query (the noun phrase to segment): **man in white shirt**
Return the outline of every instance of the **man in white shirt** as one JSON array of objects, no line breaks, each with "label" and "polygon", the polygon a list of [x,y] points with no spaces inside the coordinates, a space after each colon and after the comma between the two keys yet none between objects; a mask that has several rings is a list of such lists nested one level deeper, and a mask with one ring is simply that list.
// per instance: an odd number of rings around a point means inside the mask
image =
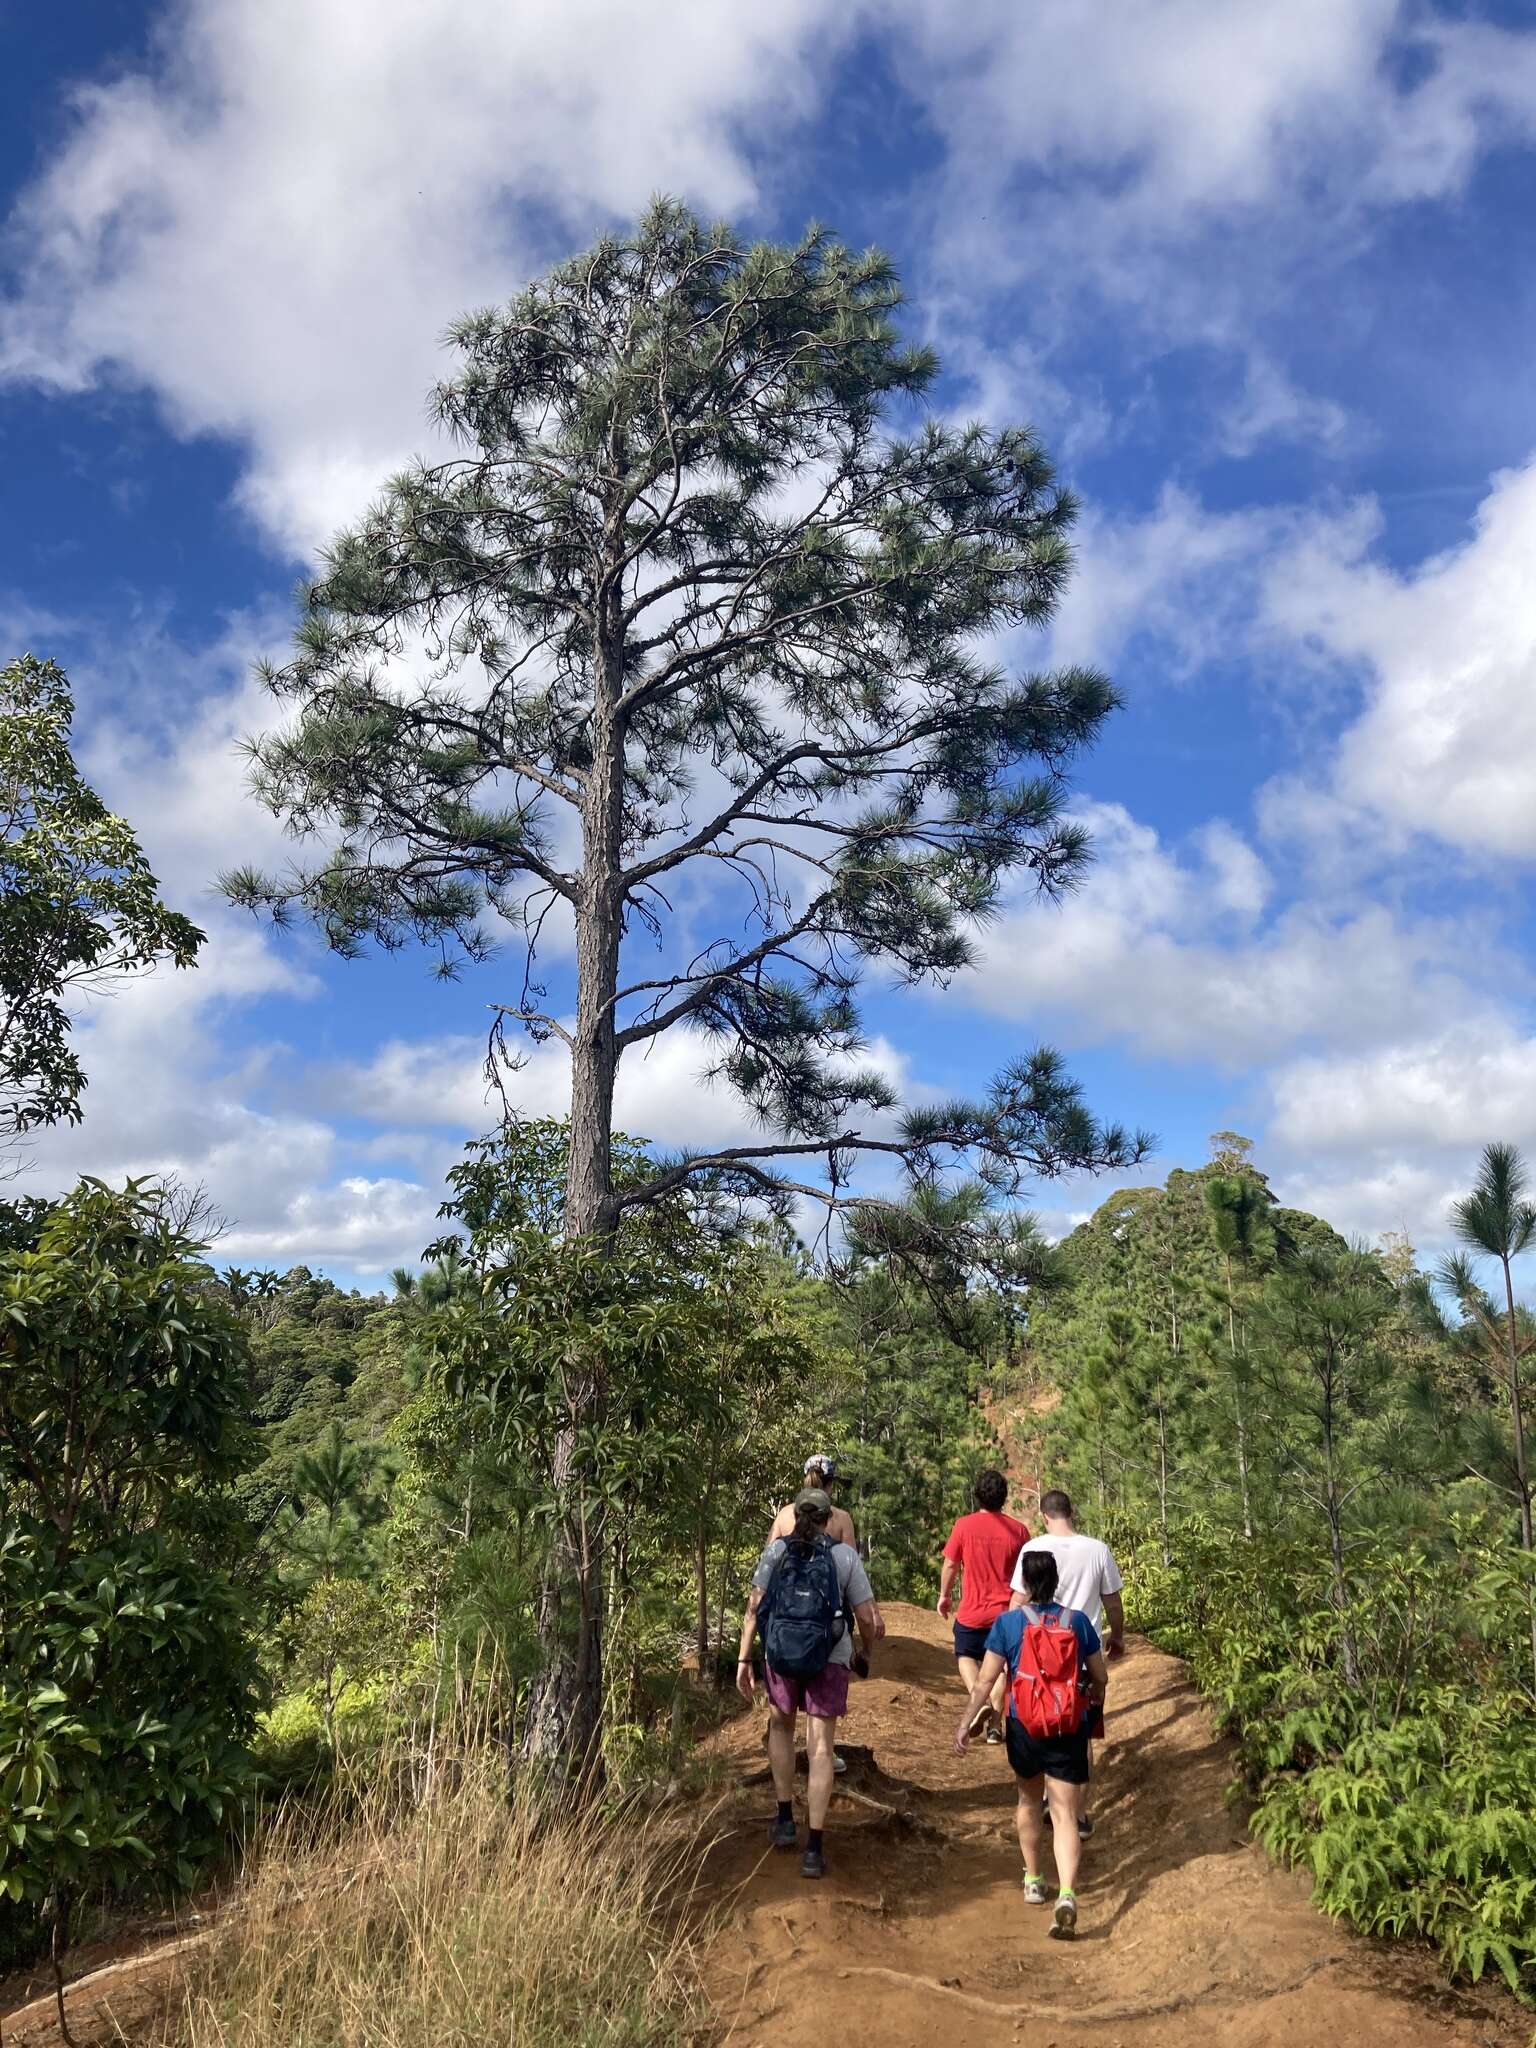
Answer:
[{"label": "man in white shirt", "polygon": [[[1055,1598],[1062,1606],[1082,1612],[1106,1638],[1107,1655],[1118,1658],[1124,1651],[1124,1618],[1121,1575],[1109,1548],[1100,1540],[1075,1531],[1071,1498],[1061,1490],[1043,1492],[1040,1504],[1045,1531],[1025,1544],[1023,1552],[1047,1550],[1055,1556],[1059,1573]],[[1094,1830],[1087,1813],[1087,1783],[1076,1786],[1079,1833],[1085,1838]],[[1012,1610],[1026,1604],[1020,1566],[1016,1564],[1012,1580]],[[1103,1717],[1100,1709],[1088,1723],[1090,1759],[1093,1739],[1103,1737]]]}]

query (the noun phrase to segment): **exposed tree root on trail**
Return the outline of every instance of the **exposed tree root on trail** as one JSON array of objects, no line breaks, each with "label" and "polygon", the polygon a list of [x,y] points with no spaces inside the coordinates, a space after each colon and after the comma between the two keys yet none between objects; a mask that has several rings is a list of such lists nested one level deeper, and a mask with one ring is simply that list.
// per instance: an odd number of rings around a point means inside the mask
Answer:
[{"label": "exposed tree root on trail", "polygon": [[1106,2048],[1303,2048],[1332,2039],[1362,2048],[1528,2048],[1533,2023],[1500,1989],[1451,1990],[1425,1951],[1358,1938],[1312,1909],[1302,1880],[1274,1868],[1226,1804],[1232,1757],[1179,1664],[1141,1641],[1113,1670],[1109,1733],[1092,1798],[1097,1830],[1084,1847],[1077,1941],[1048,1939],[1049,1911],[1023,1905],[1013,1824],[1014,1786],[1003,1750],[976,1743],[962,1760],[949,1748],[962,1703],[945,1625],[930,1611],[896,1604],[886,1610],[891,1632],[871,1680],[853,1688],[845,1749],[850,1763],[828,1821],[828,1878],[818,1885],[800,1879],[797,1859],[765,1849],[772,1804],[761,1767],[762,1717],[735,1721],[716,1740],[744,1769],[738,1822],[712,1856],[710,1882],[734,1895],[711,1971],[733,2048],[830,2038],[860,2048],[936,2048],[961,2028],[978,2043],[1029,2038],[1039,2048],[1092,2036]]}]

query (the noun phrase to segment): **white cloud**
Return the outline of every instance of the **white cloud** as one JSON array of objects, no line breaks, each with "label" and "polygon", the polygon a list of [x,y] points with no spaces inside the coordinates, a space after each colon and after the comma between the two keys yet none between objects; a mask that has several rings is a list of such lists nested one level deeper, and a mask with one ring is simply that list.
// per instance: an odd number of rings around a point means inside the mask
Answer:
[{"label": "white cloud", "polygon": [[1438,1033],[1406,1041],[1395,1040],[1350,1059],[1308,1059],[1285,1066],[1271,1078],[1271,1133],[1298,1155],[1343,1156],[1425,1148],[1472,1155],[1493,1137],[1536,1149],[1536,1040],[1501,1019],[1484,1022],[1460,1020]]},{"label": "white cloud", "polygon": [[[497,1119],[500,1098],[487,1086],[484,1041],[458,1036],[421,1041],[391,1040],[369,1059],[316,1073],[312,1084],[336,1109],[400,1127],[451,1126],[477,1134]],[[761,1138],[761,1129],[727,1085],[710,1085],[705,1076],[713,1056],[707,1040],[676,1027],[653,1042],[649,1050],[630,1048],[621,1063],[615,1097],[614,1126],[663,1148],[706,1147]],[[563,1045],[553,1040],[528,1049],[522,1066],[503,1075],[506,1099],[514,1110],[529,1116],[564,1116],[569,1108],[569,1057]],[[913,1096],[904,1056],[885,1039],[875,1039],[862,1063],[877,1067],[908,1100]]]},{"label": "white cloud", "polygon": [[[1142,297],[1148,316],[1208,330],[1235,315],[1254,272],[1303,248],[1312,254],[1345,238],[1362,207],[1445,196],[1461,187],[1482,150],[1536,129],[1536,36],[1427,15],[1396,0],[1300,0],[1289,8],[1235,7],[1216,0],[1154,0],[1109,14],[1090,0],[1060,0],[1048,9],[981,0],[960,12],[921,0],[892,0],[907,84],[924,101],[948,148],[945,211],[952,267],[986,277],[1042,275],[1057,294],[1090,275],[1111,292]],[[1228,235],[1226,271],[1166,265],[1166,254],[1208,231]],[[1251,236],[1257,214],[1267,216],[1264,237]]]},{"label": "white cloud", "polygon": [[235,1229],[218,1247],[221,1258],[236,1263],[281,1266],[290,1262],[339,1267],[367,1276],[378,1276],[398,1265],[415,1266],[425,1245],[443,1232],[437,1213],[440,1190],[392,1177],[373,1179],[353,1175],[323,1188],[304,1188],[276,1206],[264,1222]]},{"label": "white cloud", "polygon": [[1405,573],[1395,570],[1371,551],[1380,523],[1358,511],[1347,520],[1318,518],[1267,566],[1265,605],[1271,625],[1326,662],[1340,665],[1364,681],[1364,707],[1340,739],[1327,789],[1338,802],[1405,832],[1429,834],[1476,857],[1536,857],[1536,588],[1530,568],[1536,549],[1536,460],[1494,477],[1469,539]]},{"label": "white cloud", "polygon": [[662,26],[649,10],[602,0],[513,9],[500,0],[326,0],[183,0],[163,15],[151,65],[77,91],[70,137],[22,201],[12,225],[23,284],[0,329],[0,367],[67,390],[116,374],[157,391],[176,432],[221,434],[250,444],[243,500],[270,534],[300,553],[361,508],[386,472],[424,438],[423,391],[438,370],[435,341],[448,320],[468,306],[505,297],[538,262],[605,219],[634,212],[655,189],[677,190],[732,213],[751,208],[757,193],[742,134],[770,118],[781,143],[795,128],[840,37],[839,16],[820,0],[784,0],[764,11],[677,0]]},{"label": "white cloud", "polygon": [[982,937],[980,963],[963,984],[965,996],[982,1007],[1044,1029],[1066,1026],[1077,1039],[1109,1040],[1142,1055],[1204,1062],[1231,1071],[1315,1045],[1358,1047],[1377,1044],[1385,1017],[1398,1029],[1439,1020],[1453,1008],[1466,1016],[1480,1001],[1460,977],[1467,927],[1404,922],[1383,904],[1292,900],[1266,916],[1273,878],[1255,850],[1228,823],[1214,822],[1192,837],[1186,852],[1172,849],[1118,805],[1080,807],[1094,833],[1098,860],[1084,888],[1059,906],[1033,898],[1016,902]]},{"label": "white cloud", "polygon": [[[1333,408],[1300,394],[1251,344],[1254,269],[1338,240],[1329,227],[1361,209],[1456,192],[1482,150],[1531,130],[1536,100],[1536,37],[1413,14],[1398,0],[1299,0],[1289,8],[1233,7],[1224,0],[1156,0],[1111,14],[1085,0],[1035,7],[981,0],[961,11],[929,0],[782,0],[760,9],[678,0],[665,15],[610,0],[512,8],[502,0],[326,0],[175,0],[142,66],[77,88],[66,138],[22,197],[9,227],[19,288],[0,320],[0,372],[68,390],[119,377],[154,391],[178,434],[218,433],[247,447],[242,502],[281,547],[302,554],[358,510],[392,466],[427,439],[422,403],[443,325],[466,306],[503,298],[533,269],[664,188],[726,213],[752,213],[857,33],[877,33],[946,152],[938,178],[913,201],[935,235],[930,282],[938,303],[959,279],[974,321],[977,291],[1033,278],[1032,336],[1004,379],[1049,397],[1061,388],[1036,351],[1086,282],[1133,300],[1168,331],[1240,351],[1253,386],[1225,423],[1237,446],[1280,431],[1332,434]],[[1190,261],[1191,249],[1215,233],[1224,260]],[[1418,59],[1412,83],[1388,57],[1406,45]],[[969,364],[985,393],[998,380],[978,359]],[[1099,417],[1081,438],[1103,440],[1112,423]]]},{"label": "white cloud", "polygon": [[1248,626],[1254,578],[1266,550],[1287,527],[1290,515],[1262,507],[1213,514],[1184,488],[1165,484],[1152,511],[1141,517],[1084,516],[1075,539],[1076,567],[1050,631],[1052,660],[1114,666],[1133,639],[1156,641],[1166,676],[1187,677],[1231,647]]},{"label": "white cloud", "polygon": [[1226,454],[1245,457],[1266,441],[1277,439],[1303,441],[1327,453],[1339,453],[1350,432],[1350,417],[1343,407],[1330,399],[1300,391],[1277,363],[1264,351],[1254,350],[1248,358],[1241,392],[1222,410],[1217,423],[1217,443]]}]

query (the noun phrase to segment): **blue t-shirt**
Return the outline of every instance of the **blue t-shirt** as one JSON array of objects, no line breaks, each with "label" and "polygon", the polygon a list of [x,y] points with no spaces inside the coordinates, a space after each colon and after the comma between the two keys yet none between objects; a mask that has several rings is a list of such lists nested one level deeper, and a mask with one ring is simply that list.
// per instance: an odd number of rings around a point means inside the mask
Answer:
[{"label": "blue t-shirt", "polygon": [[[1079,1650],[1079,1683],[1087,1684],[1087,1659],[1101,1649],[1101,1638],[1086,1614],[1049,1601],[1034,1608],[1035,1616],[1061,1619],[1076,1634]],[[1010,1684],[1016,1672],[1024,1630],[1030,1618],[1023,1609],[1007,1611],[992,1624],[985,1647],[989,1651],[996,1651],[1006,1659]],[[1008,1712],[1014,1712],[1011,1695]]]}]

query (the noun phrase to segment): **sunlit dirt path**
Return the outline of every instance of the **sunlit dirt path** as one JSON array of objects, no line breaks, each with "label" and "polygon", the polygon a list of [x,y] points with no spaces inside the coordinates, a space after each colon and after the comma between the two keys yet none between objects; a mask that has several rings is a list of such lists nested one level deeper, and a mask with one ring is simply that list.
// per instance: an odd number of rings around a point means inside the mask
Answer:
[{"label": "sunlit dirt path", "polygon": [[[886,1610],[890,1633],[871,1681],[855,1686],[845,1730],[851,1767],[834,1803],[827,1835],[829,1874],[820,1885],[800,1879],[798,1858],[765,1850],[773,1797],[767,1782],[748,1783],[730,1810],[708,1874],[730,1915],[712,1958],[711,1981],[734,2048],[829,2041],[853,2048],[930,2048],[1028,2039],[1034,2048],[1093,2038],[1105,2048],[1153,2048],[1199,2041],[1220,2048],[1447,2048],[1527,2048],[1533,2025],[1501,1992],[1451,1993],[1421,1951],[1357,1937],[1309,1907],[1302,1881],[1273,1868],[1225,1802],[1232,1758],[1178,1662],[1139,1641],[1114,1668],[1110,1731],[1093,1797],[1098,1831],[1084,1848],[1078,1940],[1068,1945],[1048,1939],[1049,1910],[1023,1906],[1012,1820],[1014,1785],[1003,1750],[977,1745],[962,1760],[949,1748],[961,1702],[945,1625],[930,1611],[896,1604]],[[762,1712],[728,1726],[718,1743],[750,1782],[765,1766]]]}]

